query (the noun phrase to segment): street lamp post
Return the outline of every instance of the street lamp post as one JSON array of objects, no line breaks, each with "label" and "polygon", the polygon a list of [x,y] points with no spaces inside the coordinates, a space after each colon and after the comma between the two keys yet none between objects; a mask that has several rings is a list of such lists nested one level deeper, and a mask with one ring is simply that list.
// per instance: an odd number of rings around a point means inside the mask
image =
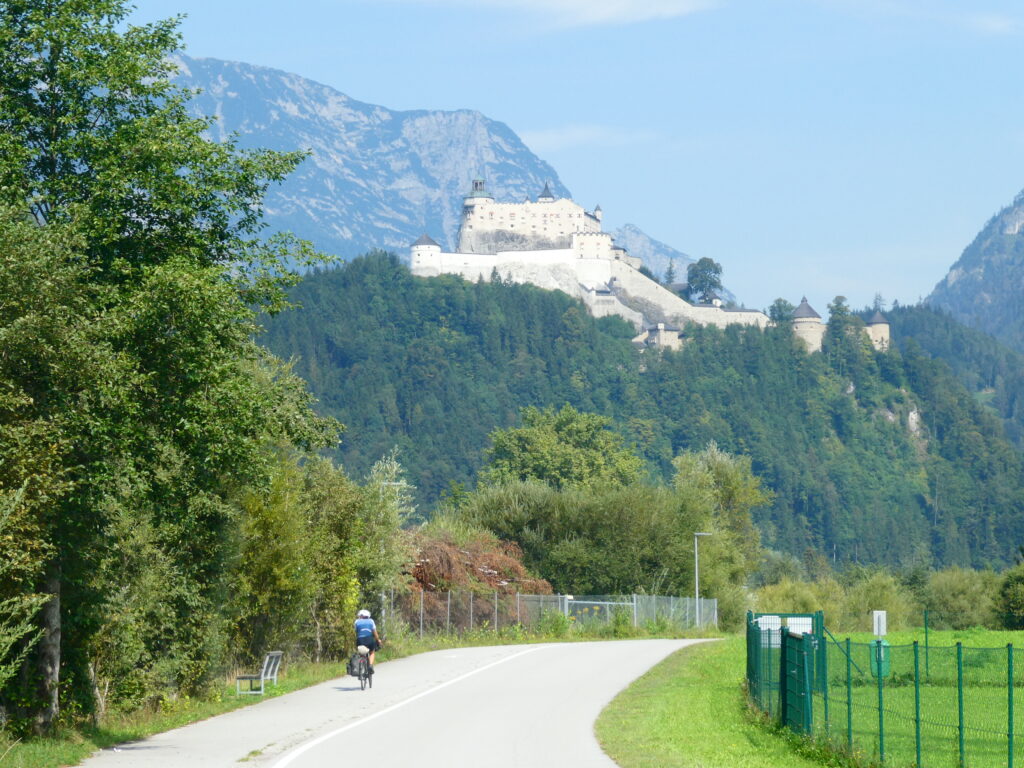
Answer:
[{"label": "street lamp post", "polygon": [[700,610],[699,595],[699,554],[698,545],[699,537],[712,535],[712,533],[706,532],[694,532],[695,570],[695,615],[697,619],[697,627],[702,626],[702,615]]}]

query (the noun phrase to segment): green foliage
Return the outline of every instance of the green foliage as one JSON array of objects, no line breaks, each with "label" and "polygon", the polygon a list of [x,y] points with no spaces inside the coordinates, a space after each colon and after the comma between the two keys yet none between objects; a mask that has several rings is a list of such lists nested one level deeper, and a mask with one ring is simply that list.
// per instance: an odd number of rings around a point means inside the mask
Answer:
[{"label": "green foliage", "polygon": [[721,280],[722,268],[720,264],[706,256],[687,266],[687,281],[689,294],[703,302],[710,302],[716,291],[722,291],[722,284]]},{"label": "green foliage", "polygon": [[791,328],[793,321],[793,314],[795,307],[788,301],[782,298],[777,298],[769,308],[768,315],[772,323],[777,327]]},{"label": "green foliage", "polygon": [[[45,601],[45,596],[16,592],[11,596],[0,600],[0,690],[15,675],[23,659],[31,649],[40,632],[31,620]],[[25,552],[18,550],[14,544],[12,520],[24,498],[24,488],[13,492],[7,491],[0,492],[0,540],[3,544],[4,557],[0,559],[0,583],[18,582],[33,571],[33,564]]]},{"label": "green foliage", "polygon": [[862,574],[846,587],[841,614],[836,622],[829,626],[836,626],[853,631],[866,631],[871,629],[871,615],[874,610],[887,610],[887,625],[894,631],[910,625],[911,620],[916,622],[918,617],[912,597],[892,574],[879,570],[874,570]]},{"label": "green foliage", "polygon": [[954,567],[930,574],[925,590],[923,607],[929,611],[929,625],[937,629],[966,629],[970,627],[989,627],[994,625],[994,602],[1001,580],[992,570],[977,571]]},{"label": "green foliage", "polygon": [[1003,626],[1007,629],[1017,630],[1024,629],[1024,562],[1010,569],[1003,575],[1003,579],[999,589],[996,608],[1002,618]]},{"label": "green foliage", "polygon": [[[204,137],[209,121],[188,117],[185,95],[170,85],[171,54],[179,45],[173,20],[136,28],[125,23],[129,8],[118,0],[0,3],[0,322],[0,489],[24,488],[24,502],[10,520],[12,538],[27,557],[21,578],[0,582],[0,601],[26,599],[39,592],[55,597],[38,616],[41,639],[18,679],[0,690],[0,704],[16,722],[51,727],[62,709],[70,717],[101,712],[108,701],[129,707],[152,695],[163,697],[204,690],[229,657],[225,599],[239,539],[282,530],[271,525],[274,514],[289,508],[255,501],[278,476],[273,444],[315,448],[333,443],[337,425],[313,415],[304,384],[254,342],[256,306],[273,312],[285,306],[283,289],[295,279],[283,264],[308,260],[308,247],[287,238],[259,238],[262,192],[297,164],[299,156],[245,150]],[[285,578],[291,565],[262,565],[282,596],[292,589]],[[251,520],[233,501],[253,499]]]},{"label": "green foliage", "polygon": [[483,482],[492,483],[519,480],[537,480],[557,488],[585,484],[629,485],[639,480],[643,462],[632,452],[623,446],[623,438],[609,429],[612,420],[605,417],[580,412],[566,404],[561,410],[527,407],[522,414],[523,427],[495,431],[491,436],[492,446],[488,453],[489,466],[482,476]]},{"label": "green foliage", "polygon": [[[826,554],[840,568],[855,562],[899,565],[1002,567],[1012,561],[1017,541],[1024,541],[1024,466],[988,406],[961,383],[967,379],[919,347],[900,341],[898,322],[904,310],[893,311],[894,350],[878,354],[859,336],[859,318],[847,314],[844,325],[855,332],[829,336],[826,354],[808,354],[787,328],[689,328],[682,350],[639,355],[628,342],[633,332],[616,318],[594,319],[562,294],[520,285],[469,283],[453,277],[416,279],[392,257],[377,253],[311,276],[290,294],[304,308],[272,319],[265,341],[278,355],[297,356],[296,368],[321,398],[321,409],[345,422],[356,438],[341,446],[338,456],[354,472],[366,472],[375,458],[398,444],[422,508],[429,506],[452,481],[471,488],[484,459],[490,432],[522,426],[516,416],[525,408],[572,408],[612,419],[615,428],[646,462],[652,476],[670,479],[678,452],[702,449],[713,441],[726,453],[750,457],[752,470],[773,494],[772,502],[754,510],[755,522],[767,547],[801,557],[808,549]],[[951,328],[942,333],[950,353],[971,360],[974,343]],[[1008,358],[992,369],[1003,382],[1012,366]],[[978,352],[978,371],[1001,359]]]}]

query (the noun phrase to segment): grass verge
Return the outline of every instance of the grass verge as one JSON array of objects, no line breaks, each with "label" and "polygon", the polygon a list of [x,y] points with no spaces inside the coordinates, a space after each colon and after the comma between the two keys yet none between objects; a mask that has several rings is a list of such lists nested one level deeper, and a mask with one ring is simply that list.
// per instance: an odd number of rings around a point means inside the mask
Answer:
[{"label": "grass verge", "polygon": [[603,711],[596,724],[596,734],[603,748],[622,768],[720,768],[819,768],[824,765],[846,766],[844,759],[767,724],[748,708],[742,687],[745,664],[745,642],[741,636],[731,636],[721,641],[684,648],[650,670],[625,690]]}]

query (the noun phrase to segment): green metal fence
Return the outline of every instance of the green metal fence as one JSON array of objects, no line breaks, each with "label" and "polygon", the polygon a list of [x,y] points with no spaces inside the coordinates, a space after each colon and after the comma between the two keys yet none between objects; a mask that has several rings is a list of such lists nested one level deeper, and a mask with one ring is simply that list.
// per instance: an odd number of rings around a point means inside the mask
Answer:
[{"label": "green metal fence", "polygon": [[1024,749],[1015,738],[1022,710],[1017,699],[1024,688],[1024,664],[1013,644],[1001,648],[931,647],[926,668],[922,645],[889,645],[883,641],[856,644],[847,639],[838,641],[828,633],[794,633],[788,627],[778,631],[778,645],[752,617],[748,621],[748,685],[754,704],[792,729],[887,765],[938,768],[961,766],[965,768],[1024,767]]}]

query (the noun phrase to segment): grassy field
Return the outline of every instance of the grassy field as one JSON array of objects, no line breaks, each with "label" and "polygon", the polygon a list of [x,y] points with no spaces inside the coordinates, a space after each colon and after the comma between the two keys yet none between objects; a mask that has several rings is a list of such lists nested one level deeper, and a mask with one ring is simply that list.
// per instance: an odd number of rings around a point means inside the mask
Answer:
[{"label": "grassy field", "polygon": [[741,636],[731,636],[723,640],[692,646],[674,654],[632,684],[603,711],[596,725],[597,736],[606,752],[623,768],[779,768],[819,768],[823,765],[847,765],[841,758],[831,756],[796,738],[787,736],[768,726],[748,710],[742,688],[745,665],[745,642]]},{"label": "grassy field", "polygon": [[[1009,765],[1009,700],[1007,643],[1022,639],[1018,633],[973,629],[962,631],[930,632],[928,650],[923,643],[923,632],[900,632],[889,635],[891,672],[883,681],[882,690],[885,756],[887,765],[908,766],[916,763],[917,695],[920,703],[921,764],[927,768],[960,766],[960,743],[958,677],[955,643],[963,643],[963,661],[964,767],[969,768],[998,768]],[[853,743],[872,757],[879,757],[879,692],[876,678],[871,674],[869,645],[854,645],[851,650],[851,682],[848,708],[845,653],[829,642],[829,737],[844,746],[852,734]],[[1014,650],[1014,734],[1024,733],[1024,647]],[[825,700],[819,695],[815,697],[814,719],[819,736],[825,736]],[[1015,738],[1013,764],[1024,767],[1024,739]],[[915,693],[913,641],[919,640],[918,667],[921,685]],[[869,634],[850,637],[856,642],[867,643],[874,639]]]}]

